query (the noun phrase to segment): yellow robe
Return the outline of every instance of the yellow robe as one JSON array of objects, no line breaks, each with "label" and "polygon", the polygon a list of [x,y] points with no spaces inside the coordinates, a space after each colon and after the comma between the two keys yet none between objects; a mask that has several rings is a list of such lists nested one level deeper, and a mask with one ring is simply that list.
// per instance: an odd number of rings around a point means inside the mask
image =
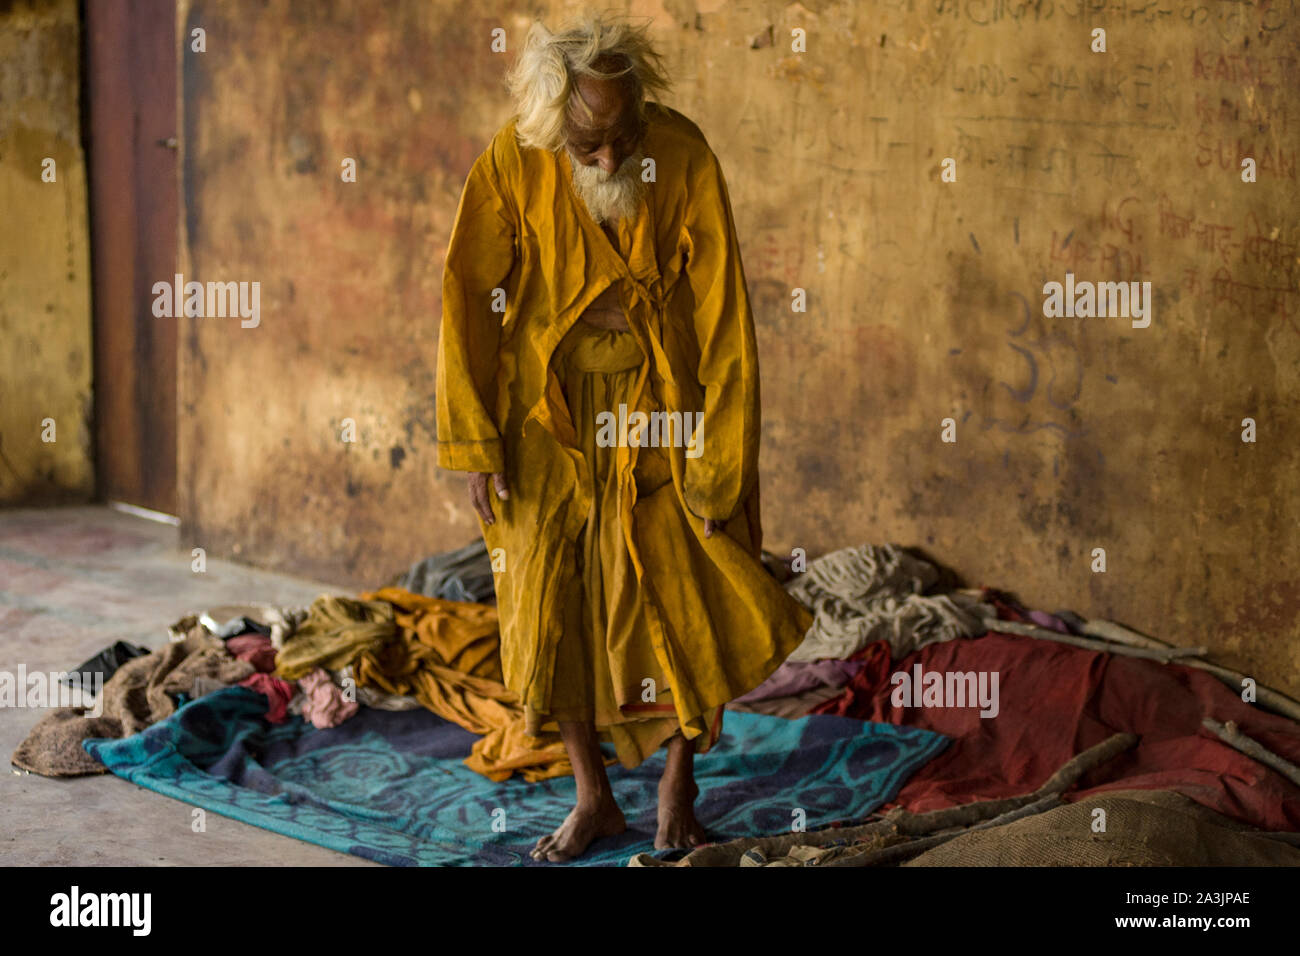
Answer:
[{"label": "yellow robe", "polygon": [[[655,181],[646,184],[637,216],[618,222],[616,249],[574,190],[568,150],[551,153],[519,146],[513,121],[500,130],[469,172],[445,260],[437,380],[438,463],[443,469],[506,474],[510,499],[491,498],[496,523],[480,527],[494,562],[504,682],[533,713],[550,714],[556,655],[580,562],[576,546],[591,509],[594,490],[554,357],[558,346],[583,311],[607,289],[614,288],[643,357],[631,394],[651,407],[703,415],[701,455],[689,458],[684,447],[665,448],[672,480],[641,499],[632,473],[643,450],[630,443],[616,448],[617,510],[655,658],[668,681],[673,712],[687,739],[716,734],[717,708],[762,683],[802,640],[812,618],[761,566],[758,465],[761,405],[755,332],[729,199],[719,162],[696,125],[676,111],[652,103],[643,153],[654,160]],[[723,532],[704,538],[703,517],[725,522]],[[619,749],[625,765],[639,760]]]}]

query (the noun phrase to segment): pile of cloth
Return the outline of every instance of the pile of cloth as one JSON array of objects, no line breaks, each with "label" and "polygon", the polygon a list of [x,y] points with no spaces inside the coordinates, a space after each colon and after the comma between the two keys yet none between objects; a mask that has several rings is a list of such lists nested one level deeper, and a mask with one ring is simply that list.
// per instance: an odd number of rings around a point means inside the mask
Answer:
[{"label": "pile of cloth", "polygon": [[[831,552],[785,583],[791,593],[816,612],[805,642],[767,682],[728,706],[732,709],[797,717],[824,713],[942,733],[951,740],[949,748],[910,777],[889,807],[915,814],[1004,800],[1035,790],[1071,759],[1118,732],[1134,736],[1134,745],[1082,776],[1060,800],[1104,808],[1112,794],[1125,793],[1125,812],[1136,817],[1156,817],[1170,807],[1181,807],[1180,827],[1212,826],[1220,844],[1237,846],[1235,830],[1257,828],[1274,838],[1300,831],[1300,705],[1256,681],[1200,660],[1194,649],[1168,648],[1156,639],[1135,642],[1137,649],[1098,638],[1129,631],[1105,621],[1086,621],[1067,609],[1055,613],[1029,609],[995,589],[942,590],[937,569],[896,546],[866,546]],[[906,865],[944,865],[945,860],[961,860],[961,865],[1083,864],[1088,854],[1072,856],[1071,841],[1038,840],[1037,847],[1056,845],[1049,861],[1041,853],[1015,855],[1000,845],[998,833],[972,834]],[[981,715],[980,706],[925,701],[901,689],[919,675],[987,677],[998,691],[995,712]],[[818,865],[827,859],[818,841],[789,837],[776,865]],[[1225,850],[1214,858],[1235,860],[1239,866],[1285,857],[1294,863],[1298,858],[1276,844],[1241,844],[1236,858]],[[689,865],[767,865],[738,845],[720,856],[703,852]],[[1075,819],[1066,806],[1047,811],[1041,820],[1017,820],[1015,833],[1044,834],[1059,821]],[[1112,848],[1114,859],[1146,860],[1140,847]],[[1260,703],[1242,692],[1259,683]],[[1222,819],[1236,824],[1223,836]],[[1146,803],[1132,791],[1150,791]]]},{"label": "pile of cloth", "polygon": [[209,629],[193,615],[172,626],[179,639],[119,667],[104,685],[101,717],[89,717],[87,707],[65,707],[48,713],[12,755],[15,766],[47,776],[64,777],[107,772],[81,745],[85,739],[130,737],[170,715],[183,703],[236,683],[266,696],[266,721],[280,724],[294,714],[322,729],[336,727],[356,714],[360,705],[395,710],[423,707],[480,736],[465,764],[493,780],[504,780],[516,772],[531,781],[573,773],[561,741],[526,736],[523,709],[501,679],[496,608],[417,595],[394,587],[353,598],[323,595],[314,602],[278,651],[251,607],[242,619],[255,627],[223,638]]},{"label": "pile of cloth", "polygon": [[320,728],[336,726],[357,712],[357,707],[323,669],[311,669],[292,683],[275,675],[276,652],[270,635],[274,626],[281,637],[308,613],[250,606],[238,617],[221,626],[204,624],[198,615],[188,615],[168,628],[170,641],[154,653],[127,644],[128,652],[108,648],[72,672],[78,674],[101,674],[105,677],[98,706],[61,707],[45,714],[15,751],[10,762],[22,769],[50,777],[70,777],[104,773],[108,770],[83,749],[82,741],[98,738],[120,739],[137,734],[174,713],[182,704],[233,684],[250,688],[267,696],[266,720],[282,724],[292,712]]},{"label": "pile of cloth", "polygon": [[309,616],[277,657],[277,674],[290,680],[322,667],[366,690],[365,702],[370,706],[408,708],[411,701],[480,736],[465,764],[493,780],[505,780],[517,771],[529,782],[573,773],[561,740],[530,737],[525,733],[524,710],[516,695],[503,685],[497,613],[493,606],[420,596],[399,588],[391,587],[363,594],[360,600],[332,597],[318,598]]},{"label": "pile of cloth", "polygon": [[[267,697],[266,721],[276,724],[296,715],[321,730],[339,726],[365,706],[395,711],[422,707],[480,736],[465,764],[496,782],[517,773],[530,782],[573,773],[561,740],[526,736],[523,708],[502,681],[497,611],[491,603],[491,573],[485,548],[480,543],[420,561],[388,587],[353,598],[323,594],[308,608],[280,608],[264,605],[227,606],[188,616],[169,627],[170,642],[155,653],[130,645],[106,649],[75,672],[104,674],[102,713],[92,718],[88,707],[65,707],[50,712],[36,725],[11,758],[16,766],[45,776],[66,777],[108,772],[80,746],[85,739],[129,737],[164,719],[184,703],[231,685],[245,686]],[[415,594],[407,586],[432,592]]]},{"label": "pile of cloth", "polygon": [[[1132,744],[1079,776],[1037,822],[1016,821],[1027,832],[1068,818],[1069,805],[1108,806],[1122,794],[1123,812],[1138,817],[1177,804],[1188,828],[1223,825],[1293,833],[1300,828],[1300,724],[1244,698],[1232,672],[1197,661],[1188,649],[1131,650],[1095,637],[1110,631],[1071,612],[1030,610],[996,589],[959,589],[933,564],[905,548],[888,544],[844,548],[799,567],[764,551],[764,563],[815,616],[804,641],[765,682],[727,708],[790,718],[827,714],[926,730],[948,737],[951,745],[910,777],[887,809],[919,815],[1019,798],[1050,781],[1059,768],[1117,734],[1132,735]],[[319,728],[337,727],[364,707],[394,710],[424,708],[479,736],[465,765],[495,782],[519,774],[530,783],[573,773],[560,740],[527,736],[520,702],[503,683],[491,571],[482,541],[420,562],[379,589],[351,597],[323,595],[305,609],[252,605],[211,609],[173,624],[169,644],[152,653],[129,645],[110,648],[82,667],[112,674],[104,686],[102,715],[90,719],[80,707],[47,713],[14,754],[14,765],[51,777],[106,772],[80,745],[85,739],[130,737],[173,713],[185,701],[237,683],[265,695],[269,723],[300,717]],[[940,705],[900,692],[900,675],[996,676],[996,707]],[[726,865],[815,865],[828,860],[824,839],[791,835],[772,860],[763,855],[772,845],[696,850],[697,860],[727,859]],[[924,866],[998,841],[974,834],[908,864]],[[1256,750],[1243,749],[1214,727],[1226,727]],[[1134,792],[1166,794],[1144,803]],[[1008,860],[989,849],[988,862]]]},{"label": "pile of cloth", "polygon": [[785,585],[792,597],[814,612],[814,620],[803,642],[762,685],[728,705],[733,709],[797,718],[843,693],[843,689],[872,661],[900,657],[931,644],[976,636],[984,631],[982,620],[995,614],[993,606],[982,601],[981,591],[962,590],[940,591],[940,570],[896,544],[846,548],[813,561],[805,570],[792,572]]}]

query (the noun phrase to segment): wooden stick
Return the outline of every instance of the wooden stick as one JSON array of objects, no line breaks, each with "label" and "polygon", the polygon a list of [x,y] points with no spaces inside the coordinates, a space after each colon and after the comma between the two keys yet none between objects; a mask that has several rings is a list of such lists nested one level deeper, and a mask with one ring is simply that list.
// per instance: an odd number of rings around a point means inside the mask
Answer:
[{"label": "wooden stick", "polygon": [[[1277,691],[1256,683],[1256,702],[1266,709],[1287,717],[1296,722],[1300,722],[1300,703]],[[1182,665],[1206,671],[1216,677],[1239,694],[1243,690],[1242,682],[1247,679],[1245,675],[1229,669],[1203,661],[1189,659],[1177,662]]]},{"label": "wooden stick", "polygon": [[1056,807],[1064,803],[1059,793],[1049,793],[1031,802],[970,827],[899,844],[851,856],[844,856],[821,865],[828,866],[879,866],[895,864],[917,856],[937,846],[970,832],[998,827]]},{"label": "wooden stick", "polygon": [[1049,793],[1029,804],[972,827],[965,832],[988,829],[1004,825],[1055,807],[1065,803],[1059,793]]},{"label": "wooden stick", "polygon": [[1075,756],[1063,766],[1033,794],[1034,799],[1051,793],[1063,793],[1071,787],[1084,775],[1098,766],[1112,759],[1119,754],[1132,748],[1138,742],[1138,735],[1131,733],[1117,733],[1104,741]]},{"label": "wooden stick", "polygon": [[1125,645],[1159,650],[1169,648],[1173,645],[1140,633],[1111,621],[1100,619],[1086,621],[1082,628],[1085,634]]},{"label": "wooden stick", "polygon": [[[1208,672],[1239,693],[1246,675],[1196,658],[1203,656],[1209,651],[1204,647],[1183,648],[1160,645],[1160,649],[1109,644],[1099,640],[1068,635],[1031,625],[985,618],[982,622],[987,629],[1054,641],[1091,650],[1155,660],[1165,663],[1174,663]],[[1300,723],[1300,703],[1277,691],[1256,683],[1256,701],[1261,707]],[[1093,633],[1105,633],[1111,636],[1127,630],[1109,621],[1090,622],[1084,629]],[[1094,622],[1102,627],[1093,629]]]},{"label": "wooden stick", "polygon": [[1175,658],[1201,656],[1208,652],[1206,647],[1167,647],[1156,649],[1110,643],[1092,638],[1069,635],[1033,625],[990,618],[985,618],[982,623],[989,630],[1049,640],[1085,649],[1125,656],[1154,660],[1165,663]]},{"label": "wooden stick", "polygon": [[1236,724],[1232,721],[1222,724],[1211,718],[1207,717],[1203,719],[1203,725],[1214,732],[1226,743],[1246,755],[1280,773],[1296,785],[1300,787],[1300,767],[1267,749],[1257,741],[1239,731]]},{"label": "wooden stick", "polygon": [[1116,733],[1106,740],[1078,754],[1060,768],[1034,792],[1018,796],[963,805],[918,815],[902,816],[908,812],[899,810],[900,818],[886,817],[885,823],[892,822],[894,830],[905,835],[921,835],[952,827],[968,827],[1016,810],[1050,795],[1060,795],[1070,789],[1082,776],[1135,745],[1138,739],[1137,735],[1130,733]]},{"label": "wooden stick", "polygon": [[885,818],[889,830],[910,837],[921,837],[954,827],[964,828],[996,817],[1025,805],[1031,798],[1028,794],[1012,797],[978,802],[917,814],[900,808],[894,812],[898,815]]},{"label": "wooden stick", "polygon": [[[1239,693],[1246,675],[1196,658],[1204,656],[1209,650],[1204,647],[1184,648],[1174,647],[1109,621],[1095,619],[1084,624],[1085,633],[1116,642],[1120,645],[1064,634],[1047,629],[1015,622],[986,618],[982,622],[986,629],[1051,640],[1092,650],[1156,660],[1166,663],[1172,662],[1208,672]],[[1300,703],[1284,694],[1256,682],[1256,702],[1265,709],[1300,723]]]}]

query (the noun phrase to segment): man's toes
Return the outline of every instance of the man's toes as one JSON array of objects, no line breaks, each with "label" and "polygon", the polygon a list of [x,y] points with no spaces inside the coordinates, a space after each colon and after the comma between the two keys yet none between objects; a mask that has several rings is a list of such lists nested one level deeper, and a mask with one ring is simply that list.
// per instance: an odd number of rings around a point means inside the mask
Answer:
[{"label": "man's toes", "polygon": [[573,855],[568,849],[567,845],[557,839],[553,839],[548,845],[544,851],[544,855],[546,859],[552,862],[564,862],[572,859]]}]

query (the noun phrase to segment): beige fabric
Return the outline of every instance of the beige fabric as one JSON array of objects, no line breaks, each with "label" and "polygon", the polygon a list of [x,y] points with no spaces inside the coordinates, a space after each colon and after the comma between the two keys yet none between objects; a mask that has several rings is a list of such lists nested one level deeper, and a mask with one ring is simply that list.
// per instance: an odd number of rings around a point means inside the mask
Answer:
[{"label": "beige fabric", "polygon": [[913,556],[895,544],[846,547],[817,559],[785,585],[787,592],[816,615],[800,646],[787,658],[791,661],[812,661],[822,659],[846,659],[874,640],[888,641],[893,659],[901,658],[928,644],[981,634],[985,629],[980,619],[997,615],[992,607],[961,591],[927,595],[923,592],[939,583],[940,575],[934,565]]},{"label": "beige fabric", "polygon": [[[994,828],[965,833],[903,864],[907,866],[1300,866],[1300,849],[1269,837],[1172,791],[1113,791]],[[629,866],[814,866],[907,841],[894,833],[863,834],[861,826],[779,836],[744,838],[699,848],[671,863],[643,853],[629,861]],[[1106,810],[1106,832],[1092,831],[1094,809]]]},{"label": "beige fabric", "polygon": [[[1166,791],[1115,791],[1073,803],[993,829],[969,833],[931,850],[903,865],[915,866],[1300,866],[1300,849],[1262,835],[1257,831],[1215,812],[1178,793]],[[1092,832],[1093,810],[1100,808],[1106,812],[1106,832]]]}]

